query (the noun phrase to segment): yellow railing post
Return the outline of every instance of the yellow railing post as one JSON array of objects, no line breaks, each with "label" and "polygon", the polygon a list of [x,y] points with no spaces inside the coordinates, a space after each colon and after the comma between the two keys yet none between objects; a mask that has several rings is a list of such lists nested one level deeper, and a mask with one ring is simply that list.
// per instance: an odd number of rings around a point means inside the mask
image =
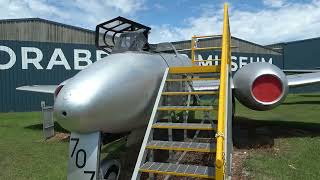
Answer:
[{"label": "yellow railing post", "polygon": [[216,136],[217,145],[216,156],[216,179],[219,180],[223,180],[224,178],[225,170],[224,164],[225,166],[224,149],[224,141],[226,113],[227,94],[226,91],[228,78],[227,80],[227,73],[230,73],[227,71],[227,67],[230,63],[230,33],[229,24],[228,9],[228,5],[226,2],[224,5],[224,19],[223,24],[222,47],[221,64],[220,79],[219,99],[218,122]]},{"label": "yellow railing post", "polygon": [[194,53],[195,49],[195,41],[194,43],[195,39],[195,36],[193,36],[191,40],[191,56],[192,66],[195,66],[195,51]]}]

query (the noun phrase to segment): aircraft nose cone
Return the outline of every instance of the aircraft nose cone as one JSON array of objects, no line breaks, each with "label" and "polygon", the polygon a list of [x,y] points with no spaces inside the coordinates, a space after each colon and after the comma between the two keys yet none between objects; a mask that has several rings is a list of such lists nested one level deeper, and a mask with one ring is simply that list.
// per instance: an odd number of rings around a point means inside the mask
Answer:
[{"label": "aircraft nose cone", "polygon": [[86,127],[88,122],[84,120],[87,119],[88,112],[92,107],[96,97],[95,95],[100,85],[95,84],[94,85],[92,79],[87,81],[85,79],[81,82],[76,81],[74,82],[72,81],[63,88],[56,98],[54,108],[54,114],[57,121],[61,126],[71,131],[75,131],[79,132],[86,131]]}]

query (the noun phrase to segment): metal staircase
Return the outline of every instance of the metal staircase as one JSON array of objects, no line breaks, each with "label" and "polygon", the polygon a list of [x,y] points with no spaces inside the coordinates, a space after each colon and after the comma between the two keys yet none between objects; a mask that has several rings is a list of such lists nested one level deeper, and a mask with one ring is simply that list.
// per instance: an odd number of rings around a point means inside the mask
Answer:
[{"label": "metal staircase", "polygon": [[[132,180],[140,179],[143,173],[151,179],[167,179],[171,176],[179,176],[212,179],[225,179],[230,178],[231,172],[231,153],[232,151],[230,131],[231,127],[231,112],[232,110],[230,77],[230,35],[228,18],[227,5],[225,5],[224,22],[222,41],[222,53],[220,65],[216,66],[205,66],[173,67],[167,68],[164,74],[146,132],[132,177]],[[211,81],[214,80],[219,80],[220,85],[216,90],[204,91],[195,91],[192,85],[194,81]],[[187,153],[192,153],[190,157],[202,156],[206,158],[201,161],[192,162],[192,158],[184,160]],[[205,101],[205,104],[197,105],[199,96],[211,97],[211,101]],[[167,132],[167,137],[155,135],[157,131]],[[166,150],[169,157],[162,159],[156,156],[165,154]],[[179,132],[183,134],[183,138],[177,138],[176,136]],[[204,49],[198,49],[192,46],[192,51]],[[192,55],[192,62],[198,61]],[[193,114],[197,118],[191,118]]]}]

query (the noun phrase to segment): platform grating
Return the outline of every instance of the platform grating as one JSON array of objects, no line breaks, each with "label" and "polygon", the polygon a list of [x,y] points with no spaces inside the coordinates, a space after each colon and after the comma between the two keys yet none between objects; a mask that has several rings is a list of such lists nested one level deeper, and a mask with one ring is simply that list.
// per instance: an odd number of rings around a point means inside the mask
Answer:
[{"label": "platform grating", "polygon": [[219,80],[219,78],[177,78],[175,79],[168,79],[165,81],[170,82],[176,82],[191,81],[206,81]]},{"label": "platform grating", "polygon": [[178,129],[195,130],[216,130],[216,125],[212,124],[208,124],[194,123],[164,123],[161,122],[153,124],[152,128],[159,129]]},{"label": "platform grating", "polygon": [[191,92],[163,92],[162,95],[170,96],[185,95],[216,95],[219,93],[216,91],[195,91]]},{"label": "platform grating", "polygon": [[215,106],[160,106],[159,105],[158,110],[163,111],[213,111],[217,109],[217,107]]},{"label": "platform grating", "polygon": [[215,152],[215,144],[213,143],[209,143],[191,142],[186,142],[170,141],[166,141],[152,140],[154,141],[150,141],[147,145],[146,148],[151,149],[169,150],[180,151],[184,151],[203,152]]},{"label": "platform grating", "polygon": [[176,164],[169,163],[151,162],[147,162],[140,167],[140,172],[151,173],[159,174],[163,174],[179,176],[184,176],[200,178],[214,179],[214,175],[215,175],[213,167],[199,166],[194,165]]}]

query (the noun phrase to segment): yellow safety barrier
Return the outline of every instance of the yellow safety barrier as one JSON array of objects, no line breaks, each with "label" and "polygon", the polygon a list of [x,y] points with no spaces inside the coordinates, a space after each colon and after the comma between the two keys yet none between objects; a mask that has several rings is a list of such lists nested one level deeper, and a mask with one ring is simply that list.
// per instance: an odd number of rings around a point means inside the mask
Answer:
[{"label": "yellow safety barrier", "polygon": [[220,59],[208,60],[197,60],[195,56],[196,56],[195,50],[196,51],[214,50],[222,50],[222,47],[220,46],[202,47],[197,47],[197,41],[200,39],[214,38],[215,37],[220,38],[223,36],[221,35],[207,35],[205,36],[193,36],[191,40],[191,56],[192,66],[199,66],[195,63],[197,62],[201,62],[216,61],[220,61]]}]

